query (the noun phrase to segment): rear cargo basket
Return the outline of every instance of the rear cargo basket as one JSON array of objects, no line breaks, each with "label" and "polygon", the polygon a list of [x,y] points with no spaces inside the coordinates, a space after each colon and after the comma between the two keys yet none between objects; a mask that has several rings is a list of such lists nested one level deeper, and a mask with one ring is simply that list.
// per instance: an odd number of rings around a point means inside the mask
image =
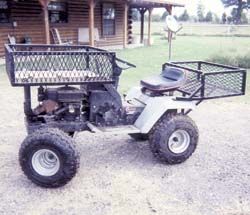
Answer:
[{"label": "rear cargo basket", "polygon": [[47,85],[70,84],[101,83],[109,83],[113,82],[113,71],[115,67],[115,53],[87,46],[51,45],[5,45],[6,57],[6,69],[12,86],[24,86]]},{"label": "rear cargo basket", "polygon": [[227,97],[245,95],[246,79],[246,70],[240,68],[224,65],[218,64],[202,61],[189,61],[187,62],[175,62],[167,63],[163,65],[163,70],[167,67],[173,67],[182,69],[186,72],[187,76],[187,80],[184,86],[181,87],[177,90],[182,93],[183,97],[178,97],[178,99],[187,100],[200,100]]}]

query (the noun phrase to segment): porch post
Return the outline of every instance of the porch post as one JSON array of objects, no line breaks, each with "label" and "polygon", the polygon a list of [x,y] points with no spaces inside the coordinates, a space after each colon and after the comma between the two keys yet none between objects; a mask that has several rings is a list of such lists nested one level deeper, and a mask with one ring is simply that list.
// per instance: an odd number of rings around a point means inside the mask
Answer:
[{"label": "porch post", "polygon": [[149,11],[148,22],[148,46],[152,45],[151,44],[151,21],[153,8],[149,8],[148,13]]},{"label": "porch post", "polygon": [[45,38],[46,44],[50,44],[50,34],[49,19],[48,5],[50,1],[51,0],[39,0],[39,1],[43,8],[44,21],[45,33]]},{"label": "porch post", "polygon": [[124,20],[123,28],[124,26],[123,33],[123,48],[126,48],[128,40],[128,5],[129,4],[125,3],[124,8],[124,17],[123,20],[124,18],[123,22]]},{"label": "porch post", "polygon": [[144,8],[142,8],[138,11],[140,11],[141,19],[141,27],[140,38],[140,42],[143,43],[144,37],[144,15],[146,11],[146,9]]},{"label": "porch post", "polygon": [[95,45],[94,42],[94,12],[95,4],[94,0],[89,0],[89,42],[90,46],[94,46]]}]

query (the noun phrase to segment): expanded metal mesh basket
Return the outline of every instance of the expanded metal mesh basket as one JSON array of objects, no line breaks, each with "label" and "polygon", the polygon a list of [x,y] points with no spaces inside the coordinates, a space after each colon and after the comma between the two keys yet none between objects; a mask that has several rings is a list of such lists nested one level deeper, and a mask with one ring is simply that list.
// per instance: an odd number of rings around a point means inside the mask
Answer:
[{"label": "expanded metal mesh basket", "polygon": [[187,62],[175,62],[167,63],[163,65],[163,70],[167,67],[174,67],[182,69],[186,72],[187,76],[187,80],[184,86],[180,87],[179,90],[184,95],[181,99],[194,100],[200,100],[217,98],[234,96],[245,95],[246,79],[246,70],[240,68],[224,65],[202,61],[189,61]]},{"label": "expanded metal mesh basket", "polygon": [[108,52],[105,50],[95,48],[87,46],[51,45],[5,45],[6,55],[6,68],[10,81],[13,86],[42,85],[71,84],[98,83],[103,82],[101,83],[113,82],[113,73],[115,66],[115,59],[116,57],[114,52]]}]

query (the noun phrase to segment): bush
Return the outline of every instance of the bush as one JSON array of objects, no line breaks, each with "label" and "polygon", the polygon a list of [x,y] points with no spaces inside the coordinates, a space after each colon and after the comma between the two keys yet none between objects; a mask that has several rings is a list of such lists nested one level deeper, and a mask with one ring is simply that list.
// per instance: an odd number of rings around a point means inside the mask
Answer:
[{"label": "bush", "polygon": [[209,11],[206,15],[204,20],[207,22],[212,22],[213,20],[213,15],[211,11]]},{"label": "bush", "polygon": [[221,64],[236,66],[237,62],[234,61],[236,60],[231,58],[233,57],[228,56],[218,55],[215,55],[211,56],[208,60],[208,61]]},{"label": "bush", "polygon": [[245,54],[247,55],[230,56],[226,55],[214,55],[209,58],[208,61],[216,63],[224,64],[229,65],[245,68],[250,68],[250,53]]},{"label": "bush", "polygon": [[187,10],[184,10],[183,14],[180,15],[178,19],[180,21],[184,21],[184,22],[189,20],[189,18],[190,18],[188,13]]},{"label": "bush", "polygon": [[152,14],[152,22],[160,22],[161,20],[161,16],[158,14]]},{"label": "bush", "polygon": [[247,54],[249,55],[242,56],[238,56],[237,60],[238,62],[238,66],[241,67],[246,68],[250,68],[250,53]]},{"label": "bush", "polygon": [[157,36],[161,36],[165,34],[161,32],[160,32],[153,32],[152,35]]}]

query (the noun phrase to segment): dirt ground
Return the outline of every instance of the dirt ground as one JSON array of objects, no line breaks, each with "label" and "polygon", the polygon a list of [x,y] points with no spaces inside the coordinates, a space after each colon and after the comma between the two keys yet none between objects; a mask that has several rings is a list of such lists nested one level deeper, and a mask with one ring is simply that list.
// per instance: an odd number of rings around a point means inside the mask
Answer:
[{"label": "dirt ground", "polygon": [[183,164],[171,166],[159,163],[152,155],[147,142],[135,142],[127,135],[95,135],[83,132],[76,139],[81,155],[81,166],[77,175],[69,184],[62,188],[56,189],[42,189],[31,183],[23,174],[18,163],[18,152],[20,144],[26,135],[23,120],[22,99],[23,101],[22,89],[10,87],[4,74],[0,72],[0,96],[1,100],[0,117],[0,214],[41,214],[46,215],[67,214],[108,215],[117,214],[121,215],[136,214],[196,214],[250,214],[250,104],[238,99],[222,100],[218,102],[207,102],[201,105],[191,115],[199,127],[200,133],[200,140],[197,150],[189,160]]}]

